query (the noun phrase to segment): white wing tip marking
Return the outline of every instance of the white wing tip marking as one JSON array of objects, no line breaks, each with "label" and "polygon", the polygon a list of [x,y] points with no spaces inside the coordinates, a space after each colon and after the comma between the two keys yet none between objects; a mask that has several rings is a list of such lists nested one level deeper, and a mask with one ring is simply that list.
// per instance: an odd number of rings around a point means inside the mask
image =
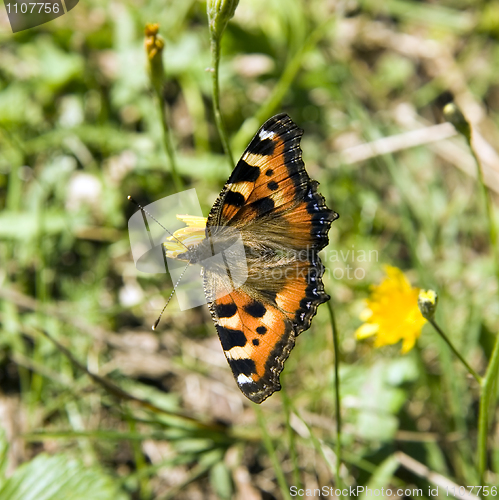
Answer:
[{"label": "white wing tip marking", "polygon": [[237,378],[237,380],[238,384],[242,385],[243,384],[253,383],[254,382],[253,379],[249,376],[243,374],[239,374]]},{"label": "white wing tip marking", "polygon": [[263,141],[267,139],[274,139],[275,135],[275,133],[271,131],[266,131],[265,129],[261,129],[259,133],[259,138]]}]

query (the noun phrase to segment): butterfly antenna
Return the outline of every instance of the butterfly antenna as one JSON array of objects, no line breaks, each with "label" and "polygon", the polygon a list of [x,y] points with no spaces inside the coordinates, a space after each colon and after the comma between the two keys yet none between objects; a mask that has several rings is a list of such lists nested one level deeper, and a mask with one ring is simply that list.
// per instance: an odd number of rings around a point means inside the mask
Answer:
[{"label": "butterfly antenna", "polygon": [[[184,243],[173,234],[165,227],[151,214],[142,206],[129,195],[127,199],[136,205],[141,211],[144,221],[147,230],[151,241],[151,246],[154,246],[150,233],[149,225],[146,216],[146,214],[153,220],[162,228],[173,238],[179,243],[188,251],[189,249]],[[186,271],[190,264],[190,261],[185,267],[179,277],[168,299],[160,313],[160,314],[152,327],[152,330],[156,330],[157,326],[158,326],[164,312],[175,292]]]},{"label": "butterfly antenna", "polygon": [[153,220],[171,236],[187,250],[188,250],[188,247],[172,233],[166,228],[151,214],[143,207],[129,195],[127,199],[136,205],[141,211],[147,231],[151,239],[149,225],[146,217],[145,216],[146,214]]},{"label": "butterfly antenna", "polygon": [[190,264],[191,263],[188,263],[180,275],[171,293],[159,315],[152,328],[153,332],[155,330],[159,324],[163,314],[165,310],[173,296],[176,291],[176,289],[183,277],[186,271]]}]

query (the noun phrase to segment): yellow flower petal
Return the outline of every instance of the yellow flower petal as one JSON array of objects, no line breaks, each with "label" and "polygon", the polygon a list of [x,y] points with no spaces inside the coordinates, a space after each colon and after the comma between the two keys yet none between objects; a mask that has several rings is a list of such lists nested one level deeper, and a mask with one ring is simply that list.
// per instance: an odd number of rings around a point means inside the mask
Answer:
[{"label": "yellow flower petal", "polygon": [[367,309],[361,313],[360,319],[365,323],[356,330],[356,338],[361,339],[375,335],[374,347],[379,347],[396,344],[402,340],[402,353],[406,353],[413,348],[423,326],[426,322],[418,308],[419,288],[412,288],[404,273],[398,268],[391,266],[385,266],[386,277],[380,284],[371,286],[371,294],[367,301]]},{"label": "yellow flower petal", "polygon": [[174,232],[172,236],[168,237],[163,244],[166,250],[166,255],[168,258],[175,259],[181,254],[186,252],[188,248],[197,245],[206,238],[205,231],[207,219],[203,217],[187,215],[177,215],[177,219],[178,219],[187,224],[187,227],[181,228]]},{"label": "yellow flower petal", "polygon": [[414,337],[407,337],[403,340],[401,352],[402,354],[406,354],[408,352],[414,347],[416,340],[416,336],[412,336]]},{"label": "yellow flower petal", "polygon": [[361,340],[377,334],[379,329],[379,325],[369,323],[365,323],[359,327],[356,331],[355,334],[357,339]]},{"label": "yellow flower petal", "polygon": [[207,218],[198,216],[184,215],[176,215],[177,219],[180,220],[190,227],[194,227],[201,228],[205,229],[207,221]]},{"label": "yellow flower petal", "polygon": [[371,309],[367,308],[360,313],[359,318],[362,320],[360,321],[366,322],[372,317],[373,313],[373,312]]}]

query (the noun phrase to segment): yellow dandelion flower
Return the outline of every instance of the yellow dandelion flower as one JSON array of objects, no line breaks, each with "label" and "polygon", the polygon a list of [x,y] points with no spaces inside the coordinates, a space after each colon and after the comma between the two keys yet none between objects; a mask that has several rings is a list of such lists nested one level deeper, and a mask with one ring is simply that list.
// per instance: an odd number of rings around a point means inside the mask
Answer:
[{"label": "yellow dandelion flower", "polygon": [[185,215],[177,215],[176,217],[188,226],[174,232],[172,236],[168,237],[163,244],[166,250],[166,255],[168,258],[175,259],[180,254],[186,252],[186,247],[188,248],[196,245],[206,238],[205,230],[206,226],[207,218],[197,216]]},{"label": "yellow dandelion flower", "polygon": [[406,277],[400,269],[386,265],[385,270],[387,277],[377,286],[372,286],[371,294],[368,300],[366,309],[361,313],[360,318],[364,323],[355,332],[357,339],[362,339],[375,336],[374,346],[378,347],[395,344],[402,340],[402,353],[406,353],[413,348],[422,328],[426,322],[419,309],[418,304],[419,288],[412,288]]}]

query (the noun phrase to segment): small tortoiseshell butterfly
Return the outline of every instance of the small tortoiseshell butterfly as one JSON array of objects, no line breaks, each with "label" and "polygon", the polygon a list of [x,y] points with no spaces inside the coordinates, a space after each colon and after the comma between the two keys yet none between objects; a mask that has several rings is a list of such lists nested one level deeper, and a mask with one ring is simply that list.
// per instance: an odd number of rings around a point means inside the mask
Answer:
[{"label": "small tortoiseshell butterfly", "polygon": [[[317,253],[328,244],[328,232],[333,221],[338,218],[338,214],[327,208],[323,196],[317,192],[317,182],[310,179],[303,164],[300,140],[303,133],[286,114],[279,114],[268,120],[259,130],[248,146],[211,210],[206,223],[206,239],[188,247],[188,251],[177,254],[176,258],[202,264],[205,257],[213,255],[211,244],[212,232],[221,228],[234,229],[242,237],[247,267],[247,280],[235,290],[226,284],[227,276],[208,265],[202,267],[205,295],[226,357],[242,393],[253,402],[260,403],[280,388],[279,376],[298,335],[309,327],[319,305],[329,300],[321,280],[324,268]],[[228,293],[220,294],[220,290],[233,290]]]}]

